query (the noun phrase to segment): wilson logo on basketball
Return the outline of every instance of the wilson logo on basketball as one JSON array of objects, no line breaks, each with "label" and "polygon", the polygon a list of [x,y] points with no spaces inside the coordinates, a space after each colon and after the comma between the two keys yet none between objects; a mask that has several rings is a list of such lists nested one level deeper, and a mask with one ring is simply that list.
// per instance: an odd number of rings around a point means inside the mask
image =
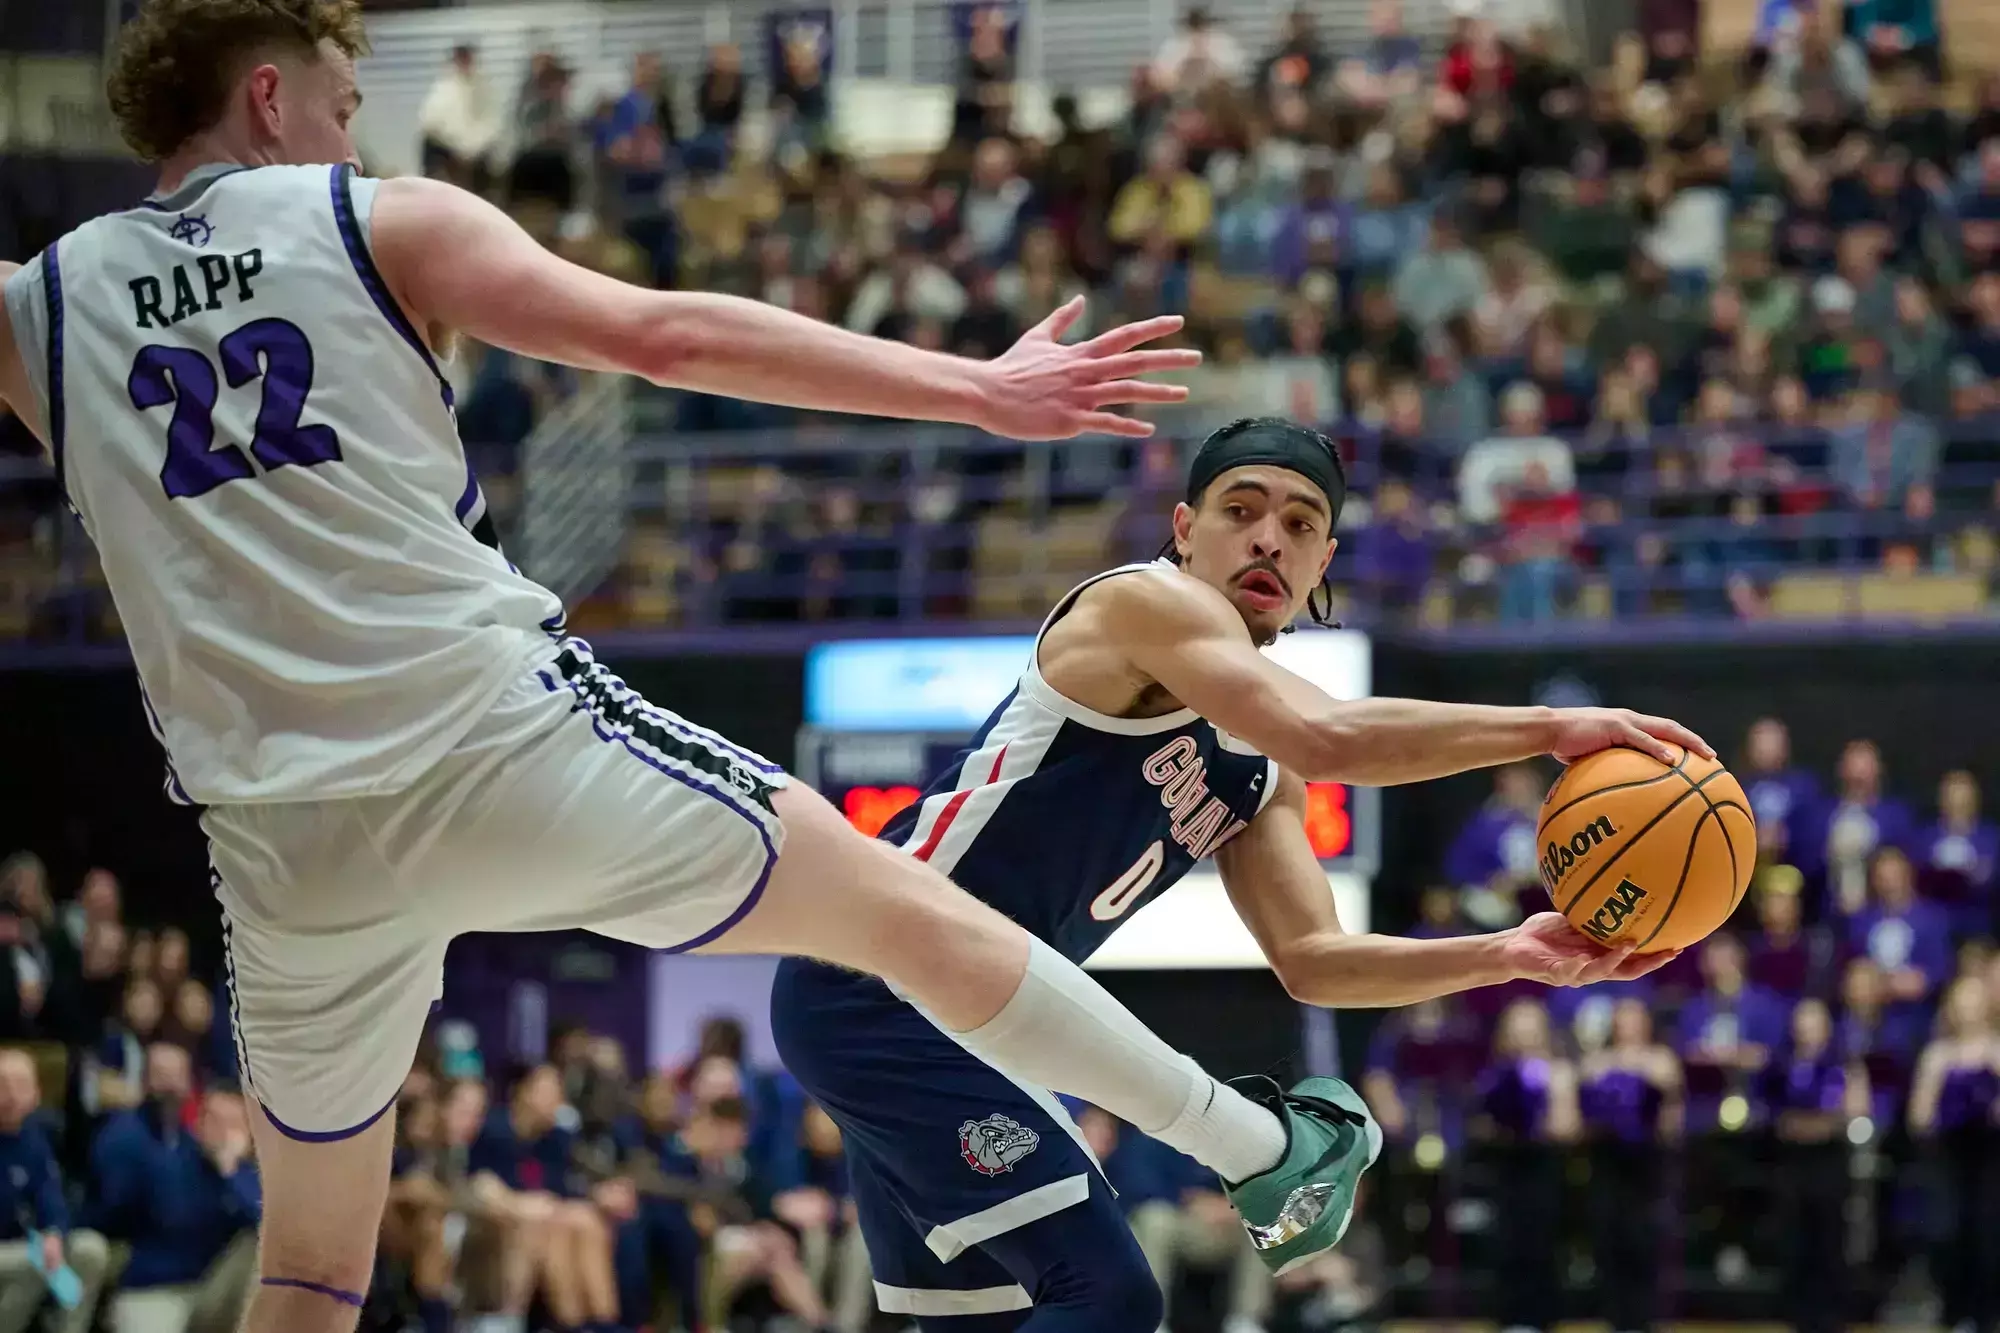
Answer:
[{"label": "wilson logo on basketball", "polygon": [[1607,816],[1600,816],[1571,837],[1566,845],[1550,840],[1539,863],[1539,874],[1544,886],[1552,893],[1577,862],[1605,840],[1618,832]]},{"label": "wilson logo on basketball", "polygon": [[1616,886],[1590,917],[1575,924],[1584,932],[1602,943],[1608,943],[1636,909],[1637,904],[1648,896],[1645,891],[1629,879],[1624,879]]}]

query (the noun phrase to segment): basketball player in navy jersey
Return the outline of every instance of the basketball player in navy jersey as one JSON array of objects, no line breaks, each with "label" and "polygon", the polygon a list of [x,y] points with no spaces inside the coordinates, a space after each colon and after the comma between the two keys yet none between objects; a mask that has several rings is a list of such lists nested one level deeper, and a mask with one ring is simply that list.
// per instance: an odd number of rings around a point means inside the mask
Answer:
[{"label": "basketball player in navy jersey", "polygon": [[[1608,746],[1628,745],[1672,761],[1679,745],[1707,754],[1703,741],[1671,721],[1614,710],[1481,707],[1394,699],[1338,702],[1259,652],[1305,611],[1329,564],[1346,485],[1336,452],[1324,435],[1279,419],[1234,422],[1203,442],[1174,518],[1170,558],[1103,573],[1062,598],[1044,625],[1016,690],[993,712],[959,762],[881,834],[1028,928],[1038,949],[1082,962],[1136,910],[1212,855],[1233,902],[1291,995],[1318,1006],[1393,1006],[1520,978],[1567,986],[1640,977],[1668,960],[1603,950],[1550,912],[1496,935],[1424,940],[1344,933],[1304,825],[1307,780],[1389,786],[1548,754],[1565,761]],[[1088,1147],[1048,1092],[974,1058],[881,980],[795,958],[780,965],[772,1012],[782,1058],[842,1128],[882,1309],[955,1333],[1026,1327],[1038,1333],[1154,1333],[1162,1299]],[[1309,1079],[1286,1095],[1267,1079],[1235,1084],[1278,1112],[1309,1108],[1335,1135],[1293,1133],[1276,1167],[1225,1184],[1262,1259],[1279,1272],[1336,1242],[1351,1218],[1355,1188],[1382,1140],[1359,1095],[1338,1079]],[[1333,1165],[1333,1178],[1304,1182],[1301,1170]]]}]

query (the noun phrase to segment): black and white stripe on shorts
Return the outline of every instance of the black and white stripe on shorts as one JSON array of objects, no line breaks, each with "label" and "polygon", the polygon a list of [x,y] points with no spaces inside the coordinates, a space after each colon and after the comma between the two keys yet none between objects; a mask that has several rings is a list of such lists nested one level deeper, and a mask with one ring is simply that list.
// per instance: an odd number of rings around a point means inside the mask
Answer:
[{"label": "black and white stripe on shorts", "polygon": [[[237,1061],[237,1082],[248,1095],[255,1096],[254,1082],[242,1025],[238,982],[233,943],[233,924],[226,907],[222,914],[224,980],[228,1007],[227,1020]],[[222,887],[219,871],[211,867],[211,890],[219,899]]]},{"label": "black and white stripe on shorts", "polygon": [[783,769],[759,755],[650,703],[592,656],[583,640],[569,640],[547,670],[550,685],[569,689],[606,739],[617,739],[642,759],[714,795],[769,831],[780,824],[771,797],[783,784]]}]

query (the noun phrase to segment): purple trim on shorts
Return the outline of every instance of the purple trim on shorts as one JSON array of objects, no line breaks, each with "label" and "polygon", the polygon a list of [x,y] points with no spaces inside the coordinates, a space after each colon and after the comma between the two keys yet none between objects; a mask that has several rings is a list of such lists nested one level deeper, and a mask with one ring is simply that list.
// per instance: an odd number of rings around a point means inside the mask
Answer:
[{"label": "purple trim on shorts", "polygon": [[326,1143],[342,1141],[357,1136],[377,1122],[395,1106],[396,1098],[392,1099],[379,1110],[362,1122],[350,1128],[324,1132],[303,1131],[291,1128],[277,1118],[260,1098],[259,1104],[270,1123],[288,1138],[304,1143]]},{"label": "purple trim on shorts", "polygon": [[739,906],[718,925],[691,940],[659,950],[664,953],[682,953],[713,943],[742,921],[755,907],[765,890],[779,855],[766,823],[725,791],[713,788],[667,766],[635,747],[630,736],[607,730],[604,722],[570,683],[543,669],[535,673],[550,693],[571,692],[576,701],[576,710],[589,716],[594,734],[602,741],[618,745],[635,758],[657,771],[692,790],[714,798],[735,812],[755,828],[766,852],[765,864],[755,883]]},{"label": "purple trim on shorts", "polygon": [[223,880],[213,862],[213,846],[211,842],[211,891],[222,907],[222,934],[224,950],[224,981],[228,1004],[226,1019],[230,1026],[230,1032],[238,1063],[237,1082],[253,1096],[257,1095],[241,1018],[241,1010],[233,948],[233,922],[226,905],[221,903]]},{"label": "purple trim on shorts", "polygon": [[767,857],[765,866],[751,890],[735,911],[715,927],[689,941],[662,949],[657,952],[672,954],[689,952],[714,942],[726,934],[743,920],[756,906],[765,890],[777,859],[777,854],[766,835]]},{"label": "purple trim on shorts", "polygon": [[365,1295],[311,1281],[285,1278],[262,1277],[260,1285],[293,1288],[324,1296],[344,1304],[359,1308],[365,1305]]}]

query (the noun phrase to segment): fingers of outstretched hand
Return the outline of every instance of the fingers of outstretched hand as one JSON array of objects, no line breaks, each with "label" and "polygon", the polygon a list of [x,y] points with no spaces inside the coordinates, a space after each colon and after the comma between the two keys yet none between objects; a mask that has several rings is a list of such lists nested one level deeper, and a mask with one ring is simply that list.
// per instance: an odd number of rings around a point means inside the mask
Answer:
[{"label": "fingers of outstretched hand", "polygon": [[1119,403],[1174,403],[1184,401],[1190,394],[1186,386],[1135,380],[1119,380],[1093,386],[1087,391],[1086,399],[1094,408]]},{"label": "fingers of outstretched hand", "polygon": [[1616,977],[1632,955],[1635,946],[1628,944],[1599,953],[1593,957],[1582,960],[1578,980],[1572,984],[1587,985]]},{"label": "fingers of outstretched hand", "polygon": [[1092,357],[1107,357],[1128,351],[1145,343],[1177,332],[1185,321],[1179,316],[1169,315],[1133,322],[1107,331],[1081,345]]},{"label": "fingers of outstretched hand", "polygon": [[1072,422],[1074,435],[1098,433],[1133,438],[1143,438],[1153,435],[1155,428],[1151,423],[1109,412],[1091,412],[1082,414]]},{"label": "fingers of outstretched hand", "polygon": [[1654,737],[1682,747],[1704,758],[1715,758],[1713,748],[1698,735],[1681,724],[1671,719],[1642,715],[1634,715],[1633,721],[1643,731]]},{"label": "fingers of outstretched hand", "polygon": [[1085,297],[1077,296],[1054,310],[1030,332],[1028,336],[1045,338],[1050,341],[1058,341],[1076,322],[1083,312],[1085,305]]},{"label": "fingers of outstretched hand", "polygon": [[1680,956],[1680,950],[1670,950],[1657,953],[1640,955],[1634,954],[1624,959],[1614,974],[1614,978],[1621,981],[1636,980],[1658,970]]},{"label": "fingers of outstretched hand", "polygon": [[1123,353],[1113,356],[1078,360],[1074,372],[1081,378],[1092,380],[1124,379],[1149,374],[1192,369],[1202,364],[1201,352],[1191,349],[1151,349]]}]

